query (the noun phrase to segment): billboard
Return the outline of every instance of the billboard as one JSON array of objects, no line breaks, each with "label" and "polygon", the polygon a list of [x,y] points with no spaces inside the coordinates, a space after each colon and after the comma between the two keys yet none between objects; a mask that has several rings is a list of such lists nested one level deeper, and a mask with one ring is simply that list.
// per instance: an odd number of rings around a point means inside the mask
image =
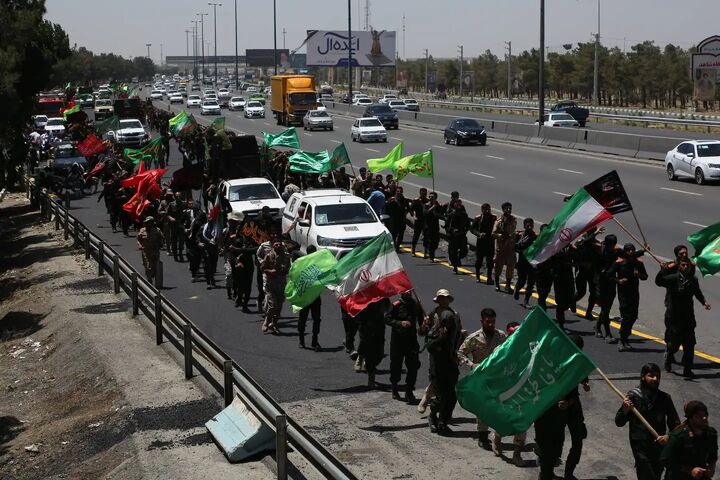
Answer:
[{"label": "billboard", "polygon": [[368,67],[391,67],[395,65],[396,40],[396,32],[383,30],[353,31],[349,40],[347,31],[336,31],[308,30],[307,35],[307,66],[347,66],[349,49],[352,54],[352,65]]},{"label": "billboard", "polygon": [[462,83],[461,88],[463,92],[471,93],[474,92],[474,71],[464,71],[462,75],[462,80],[461,78]]},{"label": "billboard", "polygon": [[397,76],[397,88],[407,88],[408,86],[408,79],[409,75],[407,70],[399,70]]},{"label": "billboard", "polygon": [[426,80],[427,84],[428,93],[433,93],[436,91],[437,87],[437,72],[435,71],[428,71]]},{"label": "billboard", "polygon": [[[275,63],[274,54],[274,49],[246,49],[246,65],[252,67],[274,67]],[[290,57],[288,49],[277,49],[277,56],[278,66],[281,68],[290,68]]]},{"label": "billboard", "polygon": [[720,36],[713,36],[705,39],[698,44],[697,53],[692,53],[691,75],[694,88],[693,96],[696,101],[713,101],[716,96],[717,86],[720,79]]}]

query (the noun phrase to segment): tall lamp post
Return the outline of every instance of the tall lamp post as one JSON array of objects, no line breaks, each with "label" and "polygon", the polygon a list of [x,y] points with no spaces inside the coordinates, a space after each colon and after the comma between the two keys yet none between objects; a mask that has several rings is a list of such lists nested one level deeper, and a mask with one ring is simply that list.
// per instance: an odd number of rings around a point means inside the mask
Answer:
[{"label": "tall lamp post", "polygon": [[597,31],[595,41],[594,73],[593,100],[594,105],[599,105],[599,57],[600,35],[600,0],[597,0]]},{"label": "tall lamp post", "polygon": [[353,84],[352,83],[352,46],[351,5],[351,0],[348,0],[348,61],[348,111],[352,103]]},{"label": "tall lamp post", "polygon": [[146,44],[147,50],[147,57],[149,60],[150,56],[150,47],[153,45],[149,43]]},{"label": "tall lamp post", "polygon": [[273,30],[274,46],[273,50],[274,54],[274,75],[278,75],[278,68],[277,45],[277,28],[276,5],[276,0],[273,0]]},{"label": "tall lamp post", "polygon": [[214,66],[215,86],[217,89],[218,79],[218,67],[217,46],[217,21],[216,23],[217,15],[217,7],[223,5],[220,3],[210,3],[209,1],[208,5],[213,6],[214,12]]},{"label": "tall lamp post", "polygon": [[237,18],[238,20],[237,13],[237,0],[234,0],[235,16],[235,90],[238,91],[239,89],[239,81],[238,77],[239,73],[238,62],[238,27]]},{"label": "tall lamp post", "polygon": [[197,69],[197,26],[198,20],[192,20],[191,23],[193,23],[193,62],[193,77],[194,81],[197,81],[198,74]]},{"label": "tall lamp post", "polygon": [[544,119],[545,104],[544,93],[544,69],[545,35],[545,0],[540,0],[540,34],[539,57],[539,73],[538,78],[539,86],[538,84],[539,92],[539,125],[544,125]]},{"label": "tall lamp post", "polygon": [[[186,62],[188,62],[189,56],[189,36],[190,30],[186,29],[185,31],[186,35]],[[185,73],[187,77],[187,66]]]},{"label": "tall lamp post", "polygon": [[204,52],[205,48],[204,37],[204,16],[209,15],[206,13],[197,13],[198,16],[200,16],[201,30],[201,60],[202,80],[202,84],[204,84],[204,77],[205,57]]}]

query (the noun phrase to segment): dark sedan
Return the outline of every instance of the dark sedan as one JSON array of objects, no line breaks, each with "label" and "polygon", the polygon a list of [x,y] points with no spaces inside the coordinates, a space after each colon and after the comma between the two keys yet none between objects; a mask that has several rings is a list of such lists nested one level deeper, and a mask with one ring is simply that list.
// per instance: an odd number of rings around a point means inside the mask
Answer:
[{"label": "dark sedan", "polygon": [[399,121],[396,112],[386,104],[372,104],[367,107],[362,117],[377,117],[386,129],[399,129]]},{"label": "dark sedan", "polygon": [[446,145],[452,142],[456,145],[468,144],[474,142],[485,145],[487,140],[487,135],[484,126],[480,125],[475,119],[467,118],[458,118],[450,121],[444,132],[444,141]]}]

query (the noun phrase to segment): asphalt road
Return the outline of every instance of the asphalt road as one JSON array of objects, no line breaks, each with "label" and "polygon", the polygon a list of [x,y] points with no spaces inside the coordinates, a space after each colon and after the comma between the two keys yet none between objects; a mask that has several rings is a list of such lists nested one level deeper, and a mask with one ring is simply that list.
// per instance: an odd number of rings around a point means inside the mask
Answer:
[{"label": "asphalt road", "polygon": [[[444,195],[457,188],[473,214],[485,200],[496,206],[506,200],[513,201],[517,216],[532,216],[538,220],[548,221],[561,206],[562,194],[569,193],[611,169],[619,170],[649,240],[661,255],[670,256],[672,247],[697,228],[682,222],[687,221],[708,224],[713,221],[713,205],[717,200],[717,187],[667,183],[661,169],[647,165],[589,158],[573,153],[491,142],[487,147],[444,147],[438,134],[404,127],[391,133],[388,144],[356,144],[349,141],[350,119],[336,116],[336,130],[332,132],[299,132],[303,148],[310,151],[332,148],[339,142],[345,142],[354,165],[359,167],[367,158],[383,156],[401,138],[407,152],[416,152],[432,146],[435,154],[436,189]],[[318,353],[297,348],[296,318],[286,305],[280,325],[283,334],[277,337],[260,333],[261,316],[257,314],[243,314],[226,299],[224,288],[207,291],[204,282],[191,283],[187,264],[165,259],[165,294],[202,329],[245,368],[279,401],[296,401],[315,397],[356,391],[364,385],[366,378],[353,372],[351,362],[340,346],[344,335],[336,302],[329,294],[323,295],[323,321],[320,339],[325,351]],[[527,314],[510,296],[496,293],[491,287],[477,284],[471,275],[454,275],[446,264],[429,262],[403,253],[401,258],[425,308],[431,308],[433,295],[438,288],[450,288],[456,299],[454,306],[460,313],[468,330],[479,329],[479,310],[487,306],[497,309],[500,327]],[[635,338],[635,352],[619,354],[616,348],[592,337],[592,322],[571,317],[569,327],[585,336],[587,351],[600,368],[609,373],[637,372],[642,364],[649,361],[661,363],[663,347],[655,341]],[[72,202],[72,213],[106,240],[137,268],[141,270],[140,256],[134,240],[111,232],[104,210],[92,196]],[[641,316],[636,328],[650,335],[662,336],[662,300],[664,293],[649,281],[643,286]],[[261,131],[279,132],[273,119],[246,120],[237,112],[225,112],[227,127],[243,133],[259,135]],[[715,314],[698,310],[698,350],[713,354],[720,353],[717,335],[712,324]],[[699,379],[687,383],[687,395],[701,394],[717,385],[717,363],[697,357]],[[700,281],[709,300],[719,306],[717,277]],[[431,187],[430,179],[411,177],[405,183],[409,190],[420,185]],[[426,358],[424,358],[418,388],[426,384]],[[381,365],[384,373],[377,380],[387,384],[388,358]],[[174,148],[170,168],[177,168],[180,159]],[[652,279],[656,270],[652,260],[646,259]],[[633,218],[625,213],[622,222],[630,226]],[[663,190],[667,185],[686,193]],[[201,124],[212,120],[196,115]],[[218,285],[224,284],[218,273]]]}]

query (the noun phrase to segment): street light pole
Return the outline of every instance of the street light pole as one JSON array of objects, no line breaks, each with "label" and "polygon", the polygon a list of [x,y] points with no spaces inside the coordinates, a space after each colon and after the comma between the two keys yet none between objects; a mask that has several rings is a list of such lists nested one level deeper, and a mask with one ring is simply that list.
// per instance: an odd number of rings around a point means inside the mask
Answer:
[{"label": "street light pole", "polygon": [[204,84],[204,77],[205,57],[204,52],[205,48],[204,37],[204,16],[209,15],[206,13],[199,13],[196,15],[200,16],[201,30],[201,58],[202,80],[202,84]]},{"label": "street light pole", "polygon": [[424,48],[425,58],[425,92],[428,93],[428,69],[429,53],[427,47],[425,50]]},{"label": "street light pole", "polygon": [[239,89],[239,83],[238,77],[239,73],[238,62],[238,25],[237,18],[238,20],[237,13],[237,0],[234,0],[235,16],[235,90],[238,91]]},{"label": "street light pole", "polygon": [[351,0],[348,0],[348,111],[352,103],[352,42],[351,9]]},{"label": "street light pole", "polygon": [[539,85],[539,125],[543,125],[544,121],[545,102],[544,95],[544,69],[545,35],[545,0],[540,0],[540,29],[539,62],[539,73],[538,77]]},{"label": "street light pole", "polygon": [[[188,61],[189,57],[189,36],[190,30],[186,29],[185,31],[186,35],[186,62]],[[186,66],[185,74],[187,77],[187,68]]]},{"label": "street light pole", "polygon": [[163,43],[160,43],[160,64],[162,67],[163,63]]},{"label": "street light pole", "polygon": [[593,104],[597,106],[599,103],[599,54],[600,32],[600,0],[597,0],[597,29],[595,43],[594,73],[593,98]]},{"label": "street light pole", "polygon": [[274,54],[274,75],[278,75],[278,70],[277,47],[277,29],[276,6],[276,0],[273,0],[273,30],[274,46],[273,50]]},{"label": "street light pole", "polygon": [[197,81],[198,74],[197,71],[197,26],[198,20],[192,20],[191,23],[193,23],[193,62],[193,77],[194,81]]},{"label": "street light pole", "polygon": [[218,68],[217,45],[217,7],[223,5],[220,3],[210,3],[209,1],[208,5],[213,6],[214,12],[214,68],[215,86],[217,89],[218,79]]},{"label": "street light pole", "polygon": [[512,56],[511,41],[506,42],[508,50],[507,61],[507,94],[509,99],[513,98],[512,97],[512,83],[511,68]]},{"label": "street light pole", "polygon": [[146,44],[147,50],[147,57],[149,60],[150,56],[150,47],[153,45],[149,43]]},{"label": "street light pole", "polygon": [[458,47],[460,55],[460,72],[459,91],[460,95],[458,96],[462,97],[462,92],[463,74],[464,52],[464,47],[465,46],[462,45],[458,46]]}]

